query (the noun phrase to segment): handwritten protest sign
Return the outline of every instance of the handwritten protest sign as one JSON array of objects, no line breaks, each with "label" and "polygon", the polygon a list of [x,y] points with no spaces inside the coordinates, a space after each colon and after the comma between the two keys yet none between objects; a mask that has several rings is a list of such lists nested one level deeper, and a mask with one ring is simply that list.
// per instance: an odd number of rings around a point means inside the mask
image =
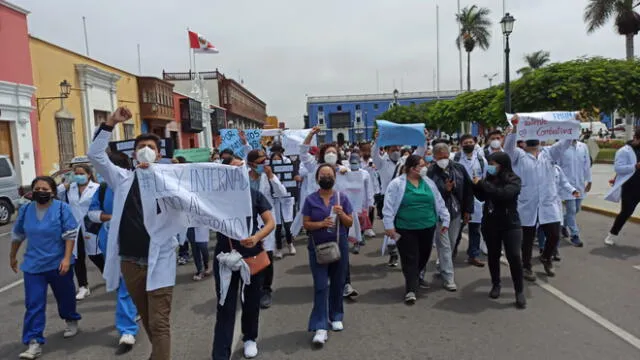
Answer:
[{"label": "handwritten protest sign", "polygon": [[[304,141],[311,129],[290,129],[282,131],[282,145],[285,150],[285,155],[300,155],[300,146]],[[311,143],[311,146],[316,146],[316,137],[314,136]]]},{"label": "handwritten protest sign", "polygon": [[352,206],[355,212],[360,213],[362,210],[362,206],[365,194],[363,174],[357,170],[352,172],[348,172],[344,174],[338,174],[336,177],[336,188],[347,195]]},{"label": "handwritten protest sign", "polygon": [[211,150],[208,148],[195,148],[193,149],[176,149],[174,152],[174,157],[182,156],[189,162],[206,162],[210,161],[211,154]]},{"label": "handwritten protest sign", "polygon": [[152,239],[156,238],[161,239],[171,237],[189,227],[207,227],[234,239],[246,239],[249,235],[252,212],[249,180],[246,168],[222,165],[214,163],[200,164],[199,163],[167,165],[155,164],[148,169],[137,169],[143,208],[145,225]]},{"label": "handwritten protest sign", "polygon": [[298,165],[293,163],[285,163],[281,160],[275,160],[270,162],[270,166],[273,172],[279,179],[282,184],[287,190],[290,196],[297,197],[298,195],[298,184],[294,179],[298,174]]},{"label": "handwritten protest sign", "polygon": [[235,155],[244,158],[246,155],[244,146],[240,138],[238,129],[221,129],[220,134],[222,141],[220,147],[221,150],[227,149],[231,149]]},{"label": "handwritten protest sign", "polygon": [[[133,158],[133,154],[135,150],[134,147],[135,140],[124,140],[122,141],[113,141],[109,142],[109,147],[111,151],[116,151],[123,152],[131,158]],[[161,140],[161,147],[160,151],[163,158],[172,158],[174,151],[174,146],[173,142],[171,138],[165,138]]]},{"label": "handwritten protest sign", "polygon": [[262,135],[262,129],[247,129],[249,130],[244,130],[247,141],[252,148],[255,149],[260,149],[262,146],[260,142]]},{"label": "handwritten protest sign", "polygon": [[377,120],[378,132],[377,142],[376,145],[382,147],[396,145],[402,145],[423,146],[425,143],[425,133],[424,135],[425,124],[399,124],[384,120]]},{"label": "handwritten protest sign", "polygon": [[565,139],[578,139],[581,132],[580,122],[576,118],[579,112],[538,112],[534,113],[518,113],[517,136],[518,140],[536,139],[540,140]]}]

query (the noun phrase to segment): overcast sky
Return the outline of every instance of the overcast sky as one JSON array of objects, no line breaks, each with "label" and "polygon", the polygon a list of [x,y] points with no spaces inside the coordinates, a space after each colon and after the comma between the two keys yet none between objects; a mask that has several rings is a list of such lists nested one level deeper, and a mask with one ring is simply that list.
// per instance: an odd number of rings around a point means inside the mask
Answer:
[{"label": "overcast sky", "polygon": [[[301,127],[305,106],[305,95],[333,95],[392,92],[394,87],[405,92],[434,90],[434,73],[436,66],[436,2],[440,7],[440,90],[459,90],[458,52],[454,42],[458,31],[454,16],[457,6],[455,0],[242,0],[9,0],[31,11],[29,18],[30,32],[35,36],[80,53],[85,52],[81,17],[86,16],[91,57],[132,73],[138,73],[136,44],[140,43],[142,51],[142,74],[161,77],[162,71],[187,71],[189,64],[186,27],[199,32],[220,49],[218,55],[198,55],[197,70],[212,70],[217,67],[227,76],[243,79],[247,88],[267,103],[267,112],[278,117],[292,128]],[[586,0],[506,0],[506,9],[517,19],[512,37],[512,74],[523,65],[522,55],[542,49],[551,52],[552,61],[564,61],[585,55],[624,58],[624,37],[616,35],[612,21],[595,34],[587,35],[582,18]],[[503,0],[461,0],[462,7],[475,4],[489,8],[495,24],[490,49],[485,52],[477,50],[472,53],[472,88],[479,89],[489,86],[483,75],[500,73],[494,81],[502,81],[502,36],[499,23],[503,13]],[[466,77],[466,53],[463,71]],[[375,79],[379,72],[379,86]]]}]

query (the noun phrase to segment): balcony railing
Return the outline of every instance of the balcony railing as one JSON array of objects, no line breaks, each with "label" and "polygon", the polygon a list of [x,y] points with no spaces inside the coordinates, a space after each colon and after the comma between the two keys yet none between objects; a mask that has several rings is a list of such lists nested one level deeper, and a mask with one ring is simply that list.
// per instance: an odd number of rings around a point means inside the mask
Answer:
[{"label": "balcony railing", "polygon": [[[331,96],[309,96],[307,100],[308,103],[320,103],[343,102],[372,101],[377,101],[394,100],[393,93],[387,94],[374,94]],[[399,93],[398,100],[422,98],[439,98],[437,97],[447,98],[454,97],[463,93],[463,91],[455,90],[448,91],[441,91],[415,92]]]},{"label": "balcony railing", "polygon": [[[195,73],[191,71],[187,72],[171,72],[171,73],[163,71],[163,80],[168,81],[186,81],[193,80]],[[214,80],[218,79],[218,71],[208,71],[206,72],[198,72],[202,80]]]}]

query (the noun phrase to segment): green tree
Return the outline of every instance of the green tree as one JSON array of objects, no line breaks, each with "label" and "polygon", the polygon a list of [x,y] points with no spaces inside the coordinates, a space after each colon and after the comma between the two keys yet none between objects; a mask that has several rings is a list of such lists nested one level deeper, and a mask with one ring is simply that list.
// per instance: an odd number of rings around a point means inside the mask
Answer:
[{"label": "green tree", "polygon": [[463,46],[467,54],[467,90],[471,92],[471,52],[478,46],[483,50],[489,49],[491,35],[490,30],[492,23],[489,17],[490,11],[488,8],[480,8],[476,5],[472,6],[463,8],[460,13],[456,15],[456,20],[460,25],[460,32],[456,39],[456,44],[459,50]]},{"label": "green tree", "polygon": [[589,0],[584,12],[584,19],[587,24],[587,32],[592,33],[603,26],[608,21],[612,18],[615,18],[615,25],[616,29],[620,35],[624,35],[626,39],[626,57],[628,61],[634,59],[634,37],[640,30],[640,15],[633,10],[640,5],[640,0]]},{"label": "green tree", "polygon": [[526,75],[544,66],[550,62],[550,53],[547,51],[540,50],[535,52],[524,56],[524,60],[527,66],[523,67],[516,72],[519,74]]}]

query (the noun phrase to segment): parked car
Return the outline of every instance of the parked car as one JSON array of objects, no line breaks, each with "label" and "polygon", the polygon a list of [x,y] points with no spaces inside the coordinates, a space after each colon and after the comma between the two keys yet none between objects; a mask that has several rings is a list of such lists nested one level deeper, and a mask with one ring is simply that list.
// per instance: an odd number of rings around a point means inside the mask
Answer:
[{"label": "parked car", "polygon": [[18,190],[19,186],[17,180],[16,173],[8,156],[4,155],[0,155],[0,226],[8,224],[11,220],[12,216],[18,207],[18,202],[20,198]]}]

